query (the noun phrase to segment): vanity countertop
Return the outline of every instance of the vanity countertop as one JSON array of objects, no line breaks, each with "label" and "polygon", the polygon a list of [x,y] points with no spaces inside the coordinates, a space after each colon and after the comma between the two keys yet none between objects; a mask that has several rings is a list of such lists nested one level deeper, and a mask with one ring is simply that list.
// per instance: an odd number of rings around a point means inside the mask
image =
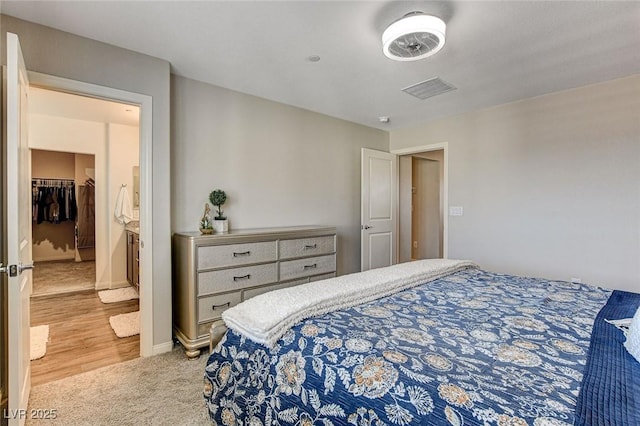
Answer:
[{"label": "vanity countertop", "polygon": [[138,234],[140,233],[140,226],[139,221],[132,221],[125,225],[125,230],[131,232]]}]

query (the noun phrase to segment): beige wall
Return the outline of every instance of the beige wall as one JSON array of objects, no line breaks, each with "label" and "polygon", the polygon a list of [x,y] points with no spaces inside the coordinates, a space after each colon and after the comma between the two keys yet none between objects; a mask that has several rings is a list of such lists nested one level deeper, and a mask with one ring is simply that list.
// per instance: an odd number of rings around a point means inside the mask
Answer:
[{"label": "beige wall", "polygon": [[74,179],[75,159],[75,155],[72,153],[41,150],[31,150],[31,173],[33,178],[66,179]]},{"label": "beige wall", "polygon": [[397,149],[448,141],[449,151],[449,205],[464,206],[464,217],[449,217],[449,257],[473,259],[489,270],[567,280],[575,276],[586,282],[613,288],[640,291],[640,115],[640,75],[552,94],[440,120],[409,129],[390,132],[390,148]]},{"label": "beige wall", "polygon": [[27,68],[33,71],[142,94],[153,96],[153,139],[152,154],[153,176],[153,293],[153,344],[161,350],[170,347],[172,336],[171,311],[171,226],[170,222],[171,212],[170,198],[166,196],[170,183],[170,100],[170,64],[166,61],[14,18],[2,14],[0,24],[1,51],[5,48],[7,30],[19,36]]},{"label": "beige wall", "polygon": [[227,192],[228,200],[223,209],[232,228],[242,228],[321,224],[336,226],[338,231],[338,272],[342,274],[360,270],[360,147],[388,150],[388,133],[323,115],[172,75],[172,178],[171,194],[173,207],[172,226],[175,231],[196,231],[210,190],[221,188]]}]

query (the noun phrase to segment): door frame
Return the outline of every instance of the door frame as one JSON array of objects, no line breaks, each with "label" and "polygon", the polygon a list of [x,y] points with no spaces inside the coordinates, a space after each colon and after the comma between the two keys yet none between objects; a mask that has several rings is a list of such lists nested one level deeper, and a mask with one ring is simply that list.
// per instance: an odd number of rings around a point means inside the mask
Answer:
[{"label": "door frame", "polygon": [[31,71],[28,73],[31,85],[45,89],[129,104],[140,106],[139,138],[140,160],[140,239],[141,243],[140,260],[140,356],[144,357],[154,355],[153,340],[153,282],[152,278],[153,266],[153,229],[152,204],[153,200],[152,185],[152,112],[153,100],[151,96],[64,78]]},{"label": "door frame", "polygon": [[[440,142],[440,143],[390,150],[390,153],[395,154],[399,156],[415,154],[432,151],[443,150],[443,155],[444,159],[443,164],[443,175],[444,175],[442,200],[443,206],[443,258],[446,259],[448,258],[448,206],[449,201],[448,186],[448,175],[449,171],[448,160],[448,142]],[[397,237],[399,245],[399,231]]]}]

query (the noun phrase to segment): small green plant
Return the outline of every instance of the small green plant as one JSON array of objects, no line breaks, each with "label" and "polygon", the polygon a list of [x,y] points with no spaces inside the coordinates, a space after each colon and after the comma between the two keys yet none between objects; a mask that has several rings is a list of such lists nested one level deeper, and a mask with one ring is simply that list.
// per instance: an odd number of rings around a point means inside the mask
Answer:
[{"label": "small green plant", "polygon": [[223,190],[217,189],[209,193],[209,199],[213,205],[217,207],[216,215],[215,220],[224,220],[227,218],[222,214],[225,213],[221,210],[221,206],[225,203],[227,198],[226,194]]}]

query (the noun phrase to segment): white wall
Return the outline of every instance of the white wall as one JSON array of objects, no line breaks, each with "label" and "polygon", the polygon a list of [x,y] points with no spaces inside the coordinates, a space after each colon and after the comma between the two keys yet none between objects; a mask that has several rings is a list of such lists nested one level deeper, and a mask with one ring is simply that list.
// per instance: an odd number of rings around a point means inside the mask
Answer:
[{"label": "white wall", "polygon": [[447,141],[449,148],[449,205],[464,206],[464,217],[449,217],[449,257],[473,259],[486,269],[509,273],[568,280],[575,276],[586,282],[613,288],[640,291],[640,74],[629,77],[503,105],[429,123],[414,128],[390,132],[390,148],[398,149]]},{"label": "white wall", "polygon": [[109,181],[109,201],[110,241],[111,287],[127,285],[126,270],[126,252],[127,246],[125,226],[117,222],[114,214],[116,201],[122,184],[126,184],[130,202],[133,207],[133,167],[139,165],[139,128],[135,126],[130,126],[110,123],[108,127],[108,159]]},{"label": "white wall", "polygon": [[27,68],[34,71],[70,79],[152,96],[153,100],[153,139],[152,148],[153,184],[153,215],[152,219],[153,233],[153,271],[151,279],[153,283],[153,336],[154,352],[170,350],[172,341],[172,317],[166,313],[171,312],[171,214],[170,197],[166,196],[170,183],[170,65],[167,61],[11,17],[1,15],[0,50],[4,50],[7,30],[19,36]]},{"label": "white wall", "polygon": [[219,187],[227,192],[228,200],[223,208],[232,228],[244,228],[319,224],[336,226],[338,233],[338,274],[360,270],[360,147],[388,150],[388,133],[308,111],[172,75],[172,187],[172,227],[174,231],[197,231],[204,204],[210,191]]}]

